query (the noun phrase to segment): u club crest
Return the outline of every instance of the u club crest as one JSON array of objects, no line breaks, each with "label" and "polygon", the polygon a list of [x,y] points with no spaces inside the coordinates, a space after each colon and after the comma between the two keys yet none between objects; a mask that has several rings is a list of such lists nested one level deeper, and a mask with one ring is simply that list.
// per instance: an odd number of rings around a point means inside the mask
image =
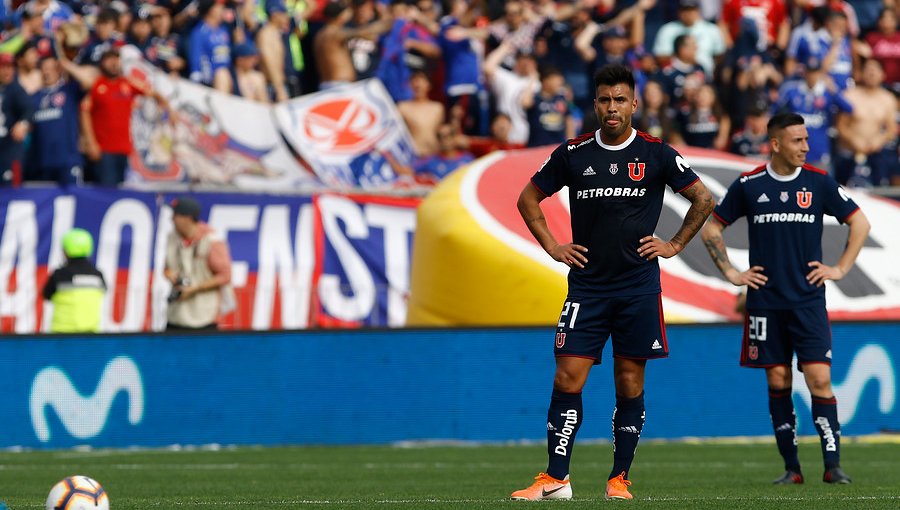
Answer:
[{"label": "u club crest", "polygon": [[628,163],[629,177],[634,181],[641,181],[643,178],[645,173],[646,163],[642,162],[636,163],[630,162]]},{"label": "u club crest", "polygon": [[796,191],[796,197],[798,206],[804,209],[806,209],[810,207],[812,200],[812,192],[808,191]]}]

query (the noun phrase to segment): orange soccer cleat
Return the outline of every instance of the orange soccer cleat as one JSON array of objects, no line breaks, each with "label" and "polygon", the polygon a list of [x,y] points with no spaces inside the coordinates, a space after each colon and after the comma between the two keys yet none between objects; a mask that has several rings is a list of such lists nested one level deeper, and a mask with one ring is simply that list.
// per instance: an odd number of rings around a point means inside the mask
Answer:
[{"label": "orange soccer cleat", "polygon": [[606,499],[633,499],[633,495],[629,493],[628,488],[632,483],[628,480],[625,479],[625,472],[621,472],[618,476],[608,480],[606,490]]},{"label": "orange soccer cleat", "polygon": [[510,499],[517,500],[528,500],[533,501],[557,499],[571,499],[572,495],[572,491],[568,476],[563,480],[556,479],[547,474],[542,472],[535,477],[535,482],[528,488],[513,492]]}]

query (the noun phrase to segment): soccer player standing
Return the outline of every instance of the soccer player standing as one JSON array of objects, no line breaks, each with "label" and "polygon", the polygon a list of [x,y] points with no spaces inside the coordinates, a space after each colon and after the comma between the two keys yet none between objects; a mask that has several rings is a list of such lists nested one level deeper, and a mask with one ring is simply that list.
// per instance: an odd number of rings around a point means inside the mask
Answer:
[{"label": "soccer player standing", "polygon": [[[681,155],[664,142],[632,128],[632,117],[637,108],[634,77],[629,69],[618,64],[603,67],[595,76],[595,110],[601,129],[570,140],[556,148],[520,195],[517,206],[531,233],[552,258],[569,266],[568,293],[559,320],[555,341],[556,370],[547,423],[549,466],[530,487],[512,493],[513,500],[570,499],[569,466],[575,437],[582,420],[582,390],[592,366],[600,363],[602,350],[611,333],[613,341],[616,405],[613,415],[614,463],[606,488],[606,498],[630,499],[628,474],[644,421],[644,376],[646,360],[668,356],[661,301],[660,275],[657,257],[668,258],[678,254],[700,229],[714,206],[712,196]],[[551,235],[539,202],[568,185],[573,243],[561,244]],[[666,184],[692,202],[681,227],[669,242],[653,237],[661,211]]]},{"label": "soccer player standing", "polygon": [[[782,113],[772,117],[767,125],[771,148],[771,162],[744,174],[732,184],[702,231],[704,244],[718,268],[730,283],[748,286],[744,333],[740,362],[742,366],[765,368],[769,390],[769,407],[778,449],[784,459],[786,472],[774,484],[803,484],[796,442],[796,420],[792,399],[792,358],[795,353],[812,397],[812,414],[815,427],[820,437],[825,467],[824,481],[830,483],[850,483],[850,478],[840,469],[840,431],[836,402],[831,385],[832,341],[825,303],[825,280],[841,280],[850,270],[866,239],[870,226],[866,217],[829,174],[804,162],[809,149],[809,137],[802,116],[792,113]],[[731,265],[722,236],[723,229],[742,216],[746,216],[749,224],[749,269],[742,272]],[[826,213],[849,225],[849,237],[843,253],[834,266],[822,264],[823,217]]]}]

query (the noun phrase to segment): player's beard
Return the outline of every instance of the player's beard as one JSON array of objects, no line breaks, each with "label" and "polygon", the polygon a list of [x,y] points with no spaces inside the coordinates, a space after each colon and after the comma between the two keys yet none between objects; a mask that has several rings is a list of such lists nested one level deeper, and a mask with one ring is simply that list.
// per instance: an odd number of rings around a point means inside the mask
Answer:
[{"label": "player's beard", "polygon": [[[601,133],[610,139],[616,139],[625,133],[631,126],[631,119],[626,119],[619,116],[607,116],[601,120],[600,125]],[[617,120],[619,124],[614,127],[612,127],[607,124],[607,120]]]}]

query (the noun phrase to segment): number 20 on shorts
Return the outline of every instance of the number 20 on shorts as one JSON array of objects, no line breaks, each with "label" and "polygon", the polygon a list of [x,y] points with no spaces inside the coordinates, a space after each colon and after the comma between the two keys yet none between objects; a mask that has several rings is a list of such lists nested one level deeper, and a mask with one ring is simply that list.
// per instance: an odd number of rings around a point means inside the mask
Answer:
[{"label": "number 20 on shorts", "polygon": [[765,341],[767,337],[767,318],[765,317],[749,316],[748,327],[748,337],[750,340]]}]

